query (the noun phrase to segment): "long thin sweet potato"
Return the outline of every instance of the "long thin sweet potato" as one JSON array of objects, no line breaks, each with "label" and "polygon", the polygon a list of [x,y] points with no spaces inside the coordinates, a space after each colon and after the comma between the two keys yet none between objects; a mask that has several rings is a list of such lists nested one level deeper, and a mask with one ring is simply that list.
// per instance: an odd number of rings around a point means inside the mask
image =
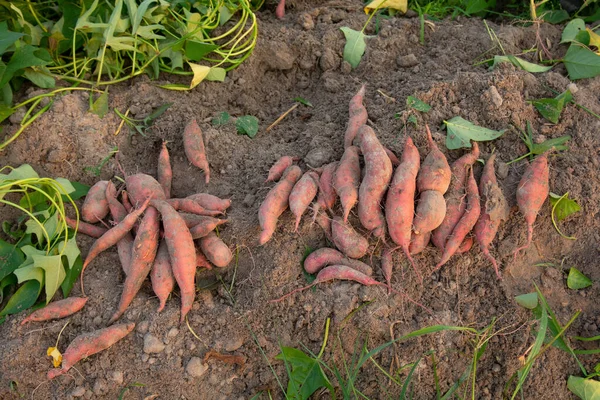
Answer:
[{"label": "long thin sweet potato", "polygon": [[124,283],[123,290],[118,307],[108,323],[111,324],[121,317],[133,300],[150,272],[155,259],[158,247],[160,230],[159,215],[158,211],[153,207],[148,207],[140,224],[134,241],[129,270]]},{"label": "long thin sweet potato", "polygon": [[205,149],[202,132],[198,124],[194,118],[187,125],[184,130],[183,136],[184,150],[189,162],[203,171],[205,175],[205,183],[208,184],[210,180],[210,171]]},{"label": "long thin sweet potato", "polygon": [[338,163],[336,161],[328,164],[324,167],[318,182],[319,190],[317,200],[314,207],[313,221],[316,220],[316,217],[321,208],[330,210],[334,207],[337,197],[334,187],[334,175],[336,171]]},{"label": "long thin sweet potato", "polygon": [[126,324],[120,324],[77,336],[68,346],[63,355],[62,364],[62,368],[49,370],[47,376],[49,380],[66,373],[79,361],[108,348],[129,334],[135,327],[135,323],[130,323]]},{"label": "long thin sweet potato", "polygon": [[82,233],[88,236],[95,238],[99,238],[106,233],[108,229],[90,224],[82,221],[77,222],[77,221],[65,216],[65,221],[68,226],[73,229],[77,229],[77,233]]},{"label": "long thin sweet potato", "polygon": [[301,176],[302,172],[298,166],[289,166],[280,181],[272,188],[259,208],[259,221],[262,231],[259,240],[259,244],[263,245],[270,240],[276,228],[277,221],[280,215],[288,208],[289,202],[289,196],[295,184]]},{"label": "long thin sweet potato", "polygon": [[122,190],[121,194],[122,198],[122,203],[125,208],[129,214],[133,209],[133,207],[131,203],[130,204],[129,196],[126,190]]},{"label": "long thin sweet potato", "polygon": [[359,130],[357,136],[359,140],[365,163],[365,175],[360,185],[359,191],[358,214],[360,222],[367,230],[372,231],[375,236],[384,240],[386,231],[386,220],[382,211],[381,202],[386,191],[392,175],[392,166],[389,158],[374,132],[369,126],[363,125]]},{"label": "long thin sweet potato", "polygon": [[174,287],[175,282],[172,271],[169,255],[168,248],[164,239],[160,241],[160,242],[154,263],[150,274],[153,291],[157,296],[160,303],[157,312],[161,312],[164,308],[167,300]]},{"label": "long thin sweet potato", "polygon": [[334,243],[339,250],[348,257],[356,259],[361,258],[366,255],[369,245],[367,239],[357,233],[351,225],[344,222],[340,217],[336,216],[332,222],[332,238]]},{"label": "long thin sweet potato", "polygon": [[71,315],[79,311],[83,308],[87,301],[87,297],[70,297],[65,299],[53,302],[52,302],[43,308],[37,310],[32,313],[21,322],[21,326],[29,322],[40,322],[63,318]]},{"label": "long thin sweet potato", "polygon": [[[106,190],[106,197],[108,202],[111,215],[114,221],[117,223],[121,222],[128,214],[126,208],[116,199],[116,189],[113,183],[109,181]],[[128,274],[131,261],[132,248],[133,244],[133,235],[128,231],[117,243],[117,248],[120,261],[124,272]]]},{"label": "long thin sweet potato", "polygon": [[231,203],[231,199],[222,199],[216,196],[205,193],[198,193],[186,197],[190,199],[206,209],[211,210],[215,210],[223,212],[230,207]]},{"label": "long thin sweet potato", "polygon": [[162,187],[165,194],[166,198],[171,198],[172,175],[173,176],[168,149],[167,149],[166,145],[166,141],[163,141],[158,161],[157,175],[158,181]]},{"label": "long thin sweet potato", "polygon": [[88,192],[81,208],[81,216],[84,221],[91,223],[100,222],[109,212],[108,204],[106,200],[105,193],[108,182],[103,180],[98,182],[91,187]]},{"label": "long thin sweet potato", "polygon": [[202,252],[211,263],[218,267],[222,268],[228,266],[233,258],[232,252],[226,244],[213,232],[212,232],[200,239],[200,247]]},{"label": "long thin sweet potato", "polygon": [[304,261],[304,268],[307,273],[312,274],[316,273],[326,266],[335,264],[348,266],[357,270],[366,275],[372,275],[373,272],[370,266],[358,260],[348,258],[340,252],[331,248],[321,248],[309,254]]},{"label": "long thin sweet potato", "polygon": [[224,212],[217,210],[211,210],[207,209],[191,199],[187,198],[183,199],[168,199],[167,202],[170,205],[176,210],[199,215],[211,216],[215,216],[222,215]]},{"label": "long thin sweet potato", "polygon": [[360,183],[361,174],[359,158],[358,152],[358,148],[354,146],[348,146],[345,150],[336,170],[334,176],[333,185],[342,205],[344,222],[347,222],[350,211],[358,201],[358,191]]},{"label": "long thin sweet potato", "polygon": [[285,171],[292,165],[294,161],[300,159],[296,157],[287,156],[283,156],[278,160],[275,163],[269,170],[267,179],[266,179],[265,183],[268,182],[277,181],[283,176]]},{"label": "long thin sweet potato", "polygon": [[317,223],[323,230],[327,239],[333,242],[331,232],[332,231],[331,226],[331,220],[329,216],[325,212],[321,211],[316,216],[316,220],[315,220]]},{"label": "long thin sweet potato", "polygon": [[440,151],[432,137],[429,127],[426,124],[426,128],[430,150],[430,151],[423,162],[417,176],[417,188],[419,192],[434,190],[439,192],[443,195],[448,189],[451,179],[451,170],[446,158],[442,152]]},{"label": "long thin sweet potato", "polygon": [[181,309],[180,324],[184,321],[187,314],[191,309],[195,296],[196,253],[192,236],[180,215],[167,203],[163,201],[153,201],[152,203],[159,211],[162,217],[164,232],[164,238],[168,247],[172,270],[174,276],[180,289],[181,299]]},{"label": "long thin sweet potato", "polygon": [[349,106],[349,120],[347,129],[345,133],[344,142],[344,147],[347,148],[351,146],[361,126],[367,123],[368,116],[367,111],[363,104],[364,94],[365,96],[366,86],[362,85],[358,92],[351,100]]},{"label": "long thin sweet potato", "polygon": [[294,186],[289,197],[289,205],[291,212],[296,216],[295,225],[295,231],[297,231],[302,216],[317,194],[319,182],[319,175],[313,171],[308,171],[302,176]]}]

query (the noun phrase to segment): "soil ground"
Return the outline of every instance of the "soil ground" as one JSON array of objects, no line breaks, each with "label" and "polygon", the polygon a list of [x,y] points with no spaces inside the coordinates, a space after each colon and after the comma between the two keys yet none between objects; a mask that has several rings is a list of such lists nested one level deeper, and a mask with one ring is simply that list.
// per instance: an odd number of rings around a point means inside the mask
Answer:
[{"label": "soil ground", "polygon": [[[276,379],[287,385],[285,365],[274,358],[282,345],[320,352],[326,318],[333,318],[329,338],[322,360],[341,369],[364,344],[370,349],[414,330],[438,323],[483,328],[496,319],[495,330],[503,330],[491,340],[477,367],[476,390],[478,399],[498,399],[534,340],[536,326],[529,311],[516,306],[514,295],[531,292],[536,281],[563,325],[578,309],[582,312],[569,331],[569,336],[591,336],[600,334],[599,285],[577,292],[566,288],[566,273],[573,265],[596,282],[600,280],[598,261],[600,246],[600,121],[576,106],[568,105],[557,125],[547,123],[527,101],[564,91],[569,83],[562,65],[536,76],[504,63],[492,71],[477,62],[501,53],[482,20],[458,18],[425,26],[425,44],[419,44],[420,19],[403,17],[374,21],[366,31],[371,35],[365,56],[356,70],[341,61],[344,41],[340,26],[360,29],[366,18],[359,4],[352,4],[295,5],[282,22],[275,19],[272,8],[259,13],[260,36],[255,54],[221,83],[205,82],[189,93],[171,92],[155,87],[158,83],[184,82],[165,75],[156,83],[143,78],[110,88],[110,106],[142,118],[160,104],[174,103],[145,136],[129,136],[125,130],[114,136],[120,120],[112,111],[102,119],[88,112],[88,97],[80,92],[65,95],[0,156],[0,165],[30,163],[41,175],[61,176],[91,185],[99,179],[83,169],[98,164],[116,145],[125,172],[155,174],[161,141],[168,140],[174,172],[173,197],[183,197],[200,191],[231,198],[230,223],[219,230],[224,240],[238,255],[228,269],[198,272],[198,298],[189,317],[189,326],[179,326],[179,299],[176,292],[162,313],[156,314],[157,302],[148,281],[122,319],[137,323],[134,333],[108,350],[80,362],[69,374],[47,383],[47,347],[53,346],[64,321],[19,326],[24,315],[11,316],[0,328],[0,397],[46,399],[84,398],[115,399],[128,387],[124,399],[247,399],[270,390],[273,398],[284,398]],[[477,248],[454,258],[437,273],[431,273],[440,253],[431,247],[416,257],[417,266],[426,278],[421,286],[404,257],[396,254],[393,286],[433,311],[431,315],[397,295],[388,296],[384,290],[346,282],[327,283],[274,304],[267,302],[307,283],[300,264],[306,250],[330,246],[320,228],[305,216],[297,233],[293,229],[293,216],[286,211],[271,242],[258,247],[258,207],[272,185],[263,183],[269,168],[281,155],[297,156],[302,170],[339,159],[343,152],[343,136],[348,118],[348,102],[363,83],[367,83],[366,105],[371,123],[381,141],[399,155],[407,135],[413,138],[423,157],[427,151],[424,123],[433,128],[434,137],[451,162],[464,152],[445,150],[442,122],[457,115],[491,129],[508,129],[500,139],[480,144],[483,158],[497,152],[499,182],[512,208],[509,219],[502,225],[491,250],[501,263],[503,279],[497,282],[493,268]],[[527,162],[505,163],[527,152],[514,125],[522,129],[530,120],[538,141],[571,134],[570,150],[551,156],[550,191],[560,194],[567,192],[580,203],[583,210],[560,226],[577,241],[562,239],[552,227],[549,205],[544,206],[535,224],[534,244],[513,262],[512,251],[526,239],[526,226],[516,207],[515,190]],[[402,387],[388,379],[376,364],[402,382],[410,369],[405,367],[433,349],[440,388],[444,392],[458,379],[472,360],[472,336],[451,331],[408,340],[384,350],[363,366],[354,385],[367,397],[377,399],[397,398]],[[102,254],[86,272],[86,291],[90,297],[85,308],[71,319],[59,342],[62,349],[78,334],[105,326],[118,302],[124,278],[115,249]],[[565,386],[568,374],[581,374],[574,359],[554,347],[539,358],[523,387],[525,399],[573,398]],[[204,133],[213,177],[207,186],[201,172],[186,161],[181,138],[183,127],[190,118],[198,118]],[[517,54],[536,45],[536,28],[489,23],[507,54]],[[259,117],[261,130],[254,140],[237,134],[233,124],[213,127],[210,119],[224,110],[235,116],[250,114]],[[413,379],[414,399],[436,398],[432,359],[429,355],[421,360]],[[600,114],[600,78],[577,81],[576,102]],[[559,45],[561,26],[542,25],[540,34],[556,60],[567,50]],[[203,358],[208,351],[244,356],[245,366],[230,365],[214,359],[190,366],[191,357]],[[433,106],[428,113],[416,113],[417,127],[403,122],[410,116],[404,101],[411,94]],[[267,134],[264,129],[291,105],[298,95],[312,102],[314,107],[299,107]],[[375,279],[383,280],[378,264],[382,246],[371,239],[370,255],[363,260],[373,265]],[[102,171],[102,180],[123,175],[111,160]],[[93,240],[80,234],[77,241],[85,255]],[[156,338],[159,343],[151,354],[144,352],[144,342]],[[579,357],[589,370],[599,360],[593,356]],[[328,392],[318,392],[314,398],[329,398]],[[541,263],[554,263],[554,267],[534,266]],[[592,348],[586,344],[574,343],[579,348]],[[359,228],[355,214],[350,219]]]}]

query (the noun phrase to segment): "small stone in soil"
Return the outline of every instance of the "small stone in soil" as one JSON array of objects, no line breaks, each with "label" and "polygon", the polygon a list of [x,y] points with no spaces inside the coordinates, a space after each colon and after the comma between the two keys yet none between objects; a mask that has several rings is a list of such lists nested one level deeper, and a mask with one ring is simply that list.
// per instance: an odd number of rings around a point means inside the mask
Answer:
[{"label": "small stone in soil", "polygon": [[147,333],[144,337],[144,342],[143,351],[148,354],[157,353],[159,353],[163,351],[165,347],[165,345],[162,341],[151,334]]},{"label": "small stone in soil", "polygon": [[108,376],[111,378],[108,378],[117,384],[117,385],[121,385],[123,382],[124,381],[123,372],[119,371],[114,371]]},{"label": "small stone in soil", "polygon": [[208,365],[201,362],[203,361],[198,357],[192,357],[188,363],[186,367],[186,371],[190,376],[195,377],[200,377],[205,374],[208,369]]},{"label": "small stone in soil", "polygon": [[413,67],[419,64],[417,57],[413,54],[412,53],[405,56],[399,56],[397,59],[397,65],[404,68],[408,68]]},{"label": "small stone in soil", "polygon": [[84,396],[85,392],[85,388],[80,386],[78,387],[77,387],[71,392],[71,396],[74,397],[80,397]]}]

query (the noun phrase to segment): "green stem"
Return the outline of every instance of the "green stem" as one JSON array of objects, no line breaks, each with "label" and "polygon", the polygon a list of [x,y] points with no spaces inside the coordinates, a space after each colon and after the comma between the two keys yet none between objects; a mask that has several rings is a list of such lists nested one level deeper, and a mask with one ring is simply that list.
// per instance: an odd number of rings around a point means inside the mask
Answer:
[{"label": "green stem", "polygon": [[325,349],[327,343],[329,332],[330,322],[330,318],[327,318],[326,323],[324,338],[320,351],[317,357],[319,359],[320,359]]},{"label": "green stem", "polygon": [[1,151],[7,146],[19,137],[20,134],[34,121],[40,116],[48,110],[52,104],[52,102],[49,103],[49,104],[44,107],[26,122],[21,124],[21,126],[8,140],[1,144],[0,145],[0,151]]},{"label": "green stem", "polygon": [[530,152],[526,154],[517,158],[506,163],[506,165],[509,165],[515,162],[517,162],[531,155],[532,153]]}]

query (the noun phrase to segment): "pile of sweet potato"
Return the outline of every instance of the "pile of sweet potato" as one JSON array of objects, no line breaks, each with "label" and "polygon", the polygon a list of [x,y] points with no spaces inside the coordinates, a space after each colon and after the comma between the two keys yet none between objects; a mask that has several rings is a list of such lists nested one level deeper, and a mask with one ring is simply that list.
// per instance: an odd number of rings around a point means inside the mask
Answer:
[{"label": "pile of sweet potato", "polygon": [[[353,280],[365,284],[382,284],[369,278],[371,267],[357,260],[367,255],[370,242],[348,222],[348,217],[356,205],[358,219],[364,231],[369,232],[383,244],[381,267],[389,289],[393,269],[392,252],[400,248],[414,268],[417,275],[422,280],[420,268],[414,263],[412,256],[421,252],[430,242],[442,252],[434,272],[450,260],[453,255],[469,251],[474,241],[478,243],[483,253],[491,261],[500,279],[498,264],[488,248],[496,235],[500,222],[508,217],[507,203],[497,182],[494,170],[494,153],[486,161],[478,186],[474,172],[474,165],[480,156],[478,144],[473,141],[471,151],[463,155],[450,166],[443,152],[438,147],[426,125],[429,150],[423,161],[410,136],[405,138],[404,149],[400,160],[388,149],[381,144],[373,129],[367,125],[368,115],[363,103],[365,91],[364,85],[350,102],[349,113],[350,117],[344,140],[344,153],[339,161],[303,173],[290,156],[283,157],[270,169],[267,181],[279,180],[266,197],[259,210],[259,220],[262,230],[259,241],[263,245],[273,236],[279,216],[289,207],[296,218],[295,225],[297,229],[303,214],[315,199],[313,220],[322,227],[330,241],[337,249],[320,249],[307,258],[304,266],[308,273],[319,273],[316,280],[322,283],[321,273],[329,279]],[[528,223],[528,242],[523,248],[529,245],[535,217],[548,195],[548,174],[547,153],[537,157],[524,174],[517,192],[517,202]],[[340,207],[335,207],[339,197]]]}]

